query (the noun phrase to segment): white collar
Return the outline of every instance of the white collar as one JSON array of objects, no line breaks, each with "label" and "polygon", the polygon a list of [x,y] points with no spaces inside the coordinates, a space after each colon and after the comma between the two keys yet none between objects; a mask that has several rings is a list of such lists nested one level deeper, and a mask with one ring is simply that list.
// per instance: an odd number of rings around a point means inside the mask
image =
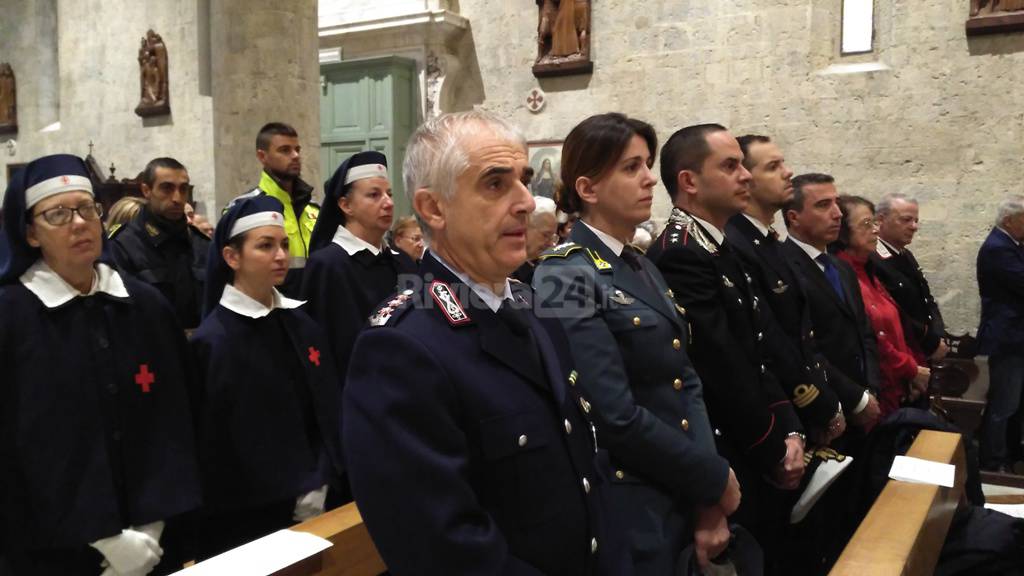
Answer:
[{"label": "white collar", "polygon": [[817,259],[823,252],[813,246],[799,240],[796,236],[790,234],[789,238],[807,254],[815,263],[820,269],[824,270],[824,267]]},{"label": "white collar", "polygon": [[381,247],[375,247],[364,240],[356,236],[343,225],[339,225],[333,238],[332,242],[336,244],[346,251],[350,256],[364,250],[368,250],[376,257],[381,251]]},{"label": "white collar", "polygon": [[717,245],[721,246],[725,238],[723,232],[709,222],[700,218],[689,212],[687,213],[690,217],[701,225],[713,238]]},{"label": "white collar", "polygon": [[504,296],[499,296],[492,291],[488,286],[474,282],[469,276],[454,269],[442,258],[437,254],[430,252],[433,257],[450,271],[458,277],[460,281],[469,286],[474,293],[485,303],[492,312],[497,312],[504,300],[513,300],[509,279],[505,280]]},{"label": "white collar", "polygon": [[274,288],[272,306],[269,308],[247,295],[230,284],[226,284],[222,293],[219,304],[227,309],[240,315],[256,319],[267,316],[274,308],[293,309],[305,304],[305,301],[294,300],[284,296]]},{"label": "white collar", "polygon": [[129,294],[120,276],[114,269],[103,263],[97,263],[94,268],[93,281],[90,290],[87,294],[83,294],[68,283],[49,266],[41,257],[27,270],[19,278],[20,282],[29,290],[38,297],[46,307],[53,308],[63,305],[78,296],[91,296],[99,292],[103,292],[118,298],[128,298]]},{"label": "white collar", "polygon": [[579,222],[583,223],[590,230],[616,255],[620,257],[625,245],[624,243],[610,235],[598,229],[581,219]]},{"label": "white collar", "polygon": [[1000,226],[996,226],[996,228],[1002,232],[1013,241],[1015,245],[1020,246],[1022,242],[1019,242],[1007,231],[1002,227]]},{"label": "white collar", "polygon": [[878,241],[876,247],[876,251],[883,259],[887,259],[895,255],[900,255],[902,251],[885,241],[880,237],[878,237]]},{"label": "white collar", "polygon": [[762,237],[767,237],[770,232],[769,228],[764,225],[760,220],[749,215],[750,214],[743,213],[743,215],[760,233]]}]

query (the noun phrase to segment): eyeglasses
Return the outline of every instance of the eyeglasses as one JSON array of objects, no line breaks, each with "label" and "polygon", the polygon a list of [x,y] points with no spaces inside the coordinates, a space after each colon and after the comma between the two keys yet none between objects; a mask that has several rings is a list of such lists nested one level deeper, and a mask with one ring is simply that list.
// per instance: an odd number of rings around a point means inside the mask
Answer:
[{"label": "eyeglasses", "polygon": [[869,230],[877,228],[879,226],[877,221],[872,218],[867,218],[857,223],[856,222],[856,227],[865,230]]},{"label": "eyeglasses", "polygon": [[84,204],[74,208],[62,206],[58,206],[33,215],[33,218],[41,216],[47,223],[53,226],[63,226],[68,224],[73,220],[73,215],[77,213],[82,220],[87,221],[95,221],[102,217],[103,213],[103,207],[99,202]]}]

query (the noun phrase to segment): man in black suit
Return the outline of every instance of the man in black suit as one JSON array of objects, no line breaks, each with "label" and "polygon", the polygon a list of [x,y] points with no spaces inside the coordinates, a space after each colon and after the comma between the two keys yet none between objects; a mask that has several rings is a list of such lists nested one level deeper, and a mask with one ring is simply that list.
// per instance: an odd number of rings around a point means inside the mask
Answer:
[{"label": "man in black suit", "polygon": [[883,196],[876,205],[876,216],[879,226],[879,234],[877,246],[877,258],[873,258],[877,275],[899,307],[905,327],[904,333],[908,345],[923,356],[935,360],[941,360],[949,349],[943,340],[945,331],[943,319],[937,304],[932,296],[929,285],[920,266],[908,247],[919,227],[919,210],[917,201],[901,193],[890,193]]},{"label": "man in black suit", "polygon": [[982,431],[981,458],[982,466],[991,470],[1008,471],[1007,424],[1022,408],[1022,390],[1024,386],[1024,246],[1024,196],[1015,196],[1006,200],[1000,205],[997,222],[980,249],[977,258],[977,276],[982,308],[978,337],[980,353],[989,355],[990,384]]},{"label": "man in black suit", "polygon": [[786,524],[778,492],[763,480],[768,477],[775,488],[796,489],[804,472],[802,426],[787,395],[781,391],[777,378],[763,365],[761,348],[764,335],[760,313],[763,308],[738,257],[723,235],[727,220],[747,207],[750,174],[742,165],[743,155],[735,138],[724,127],[713,123],[686,127],[673,134],[662,149],[661,174],[674,206],[667,228],[646,253],[663,274],[678,304],[687,310],[692,329],[691,357],[705,387],[710,420],[722,432],[718,439],[719,452],[731,462],[746,496],[733,519],[753,531],[766,553],[777,548],[771,544]]},{"label": "man in black suit", "polygon": [[828,244],[838,238],[842,216],[837,202],[838,196],[833,176],[811,173],[793,178],[793,197],[784,212],[789,238],[781,248],[807,296],[815,333],[814,339],[830,383],[840,399],[844,413],[853,426],[868,432],[877,422],[881,414],[875,397],[880,383],[876,340],[865,311],[856,275],[850,267],[826,252]]},{"label": "man in black suit", "polygon": [[825,446],[845,431],[845,420],[835,393],[828,384],[824,368],[815,357],[814,332],[806,297],[780,251],[781,242],[774,224],[776,214],[793,198],[792,171],[787,168],[782,151],[769,137],[757,135],[745,135],[737,139],[744,156],[743,166],[751,173],[750,199],[743,213],[732,216],[726,228],[726,237],[750,274],[763,304],[761,312],[765,320],[763,347],[767,368],[779,378],[783,390],[788,393],[814,444]]}]

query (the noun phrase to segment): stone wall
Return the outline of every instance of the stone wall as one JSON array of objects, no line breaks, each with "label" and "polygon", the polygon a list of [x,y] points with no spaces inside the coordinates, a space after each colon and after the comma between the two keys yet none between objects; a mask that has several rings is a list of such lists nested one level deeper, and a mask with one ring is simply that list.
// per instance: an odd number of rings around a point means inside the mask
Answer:
[{"label": "stone wall", "polygon": [[[115,163],[118,177],[134,177],[152,157],[172,155],[188,167],[201,211],[207,210],[214,195],[214,165],[211,97],[200,90],[199,69],[208,56],[199,53],[198,12],[205,2],[187,1],[165,2],[139,2],[135,0],[106,0],[68,1],[46,0],[0,0],[0,61],[11,62],[18,80],[19,131],[14,137],[18,144],[16,156],[8,156],[6,148],[0,148],[0,189],[6,189],[6,163],[24,163],[42,155],[65,152],[86,156],[90,139],[95,144],[94,155],[107,168],[111,162]],[[136,58],[140,40],[150,28],[161,34],[168,49],[172,115],[144,120],[133,113],[140,97],[139,68]],[[60,129],[40,132],[58,121]]]},{"label": "stone wall", "polygon": [[[662,140],[682,125],[712,121],[724,123],[737,134],[752,132],[767,134],[779,141],[794,171],[824,171],[836,175],[840,191],[876,199],[887,190],[913,194],[922,201],[922,228],[912,247],[927,273],[952,331],[975,330],[979,307],[974,274],[975,253],[992,225],[997,203],[1005,194],[1022,192],[1019,165],[1024,148],[1024,112],[1019,106],[1024,68],[1024,33],[966,39],[964,28],[969,0],[926,2],[875,0],[875,52],[845,58],[839,55],[841,0],[742,0],[735,2],[701,2],[694,0],[605,0],[592,2],[594,75],[538,80],[530,73],[535,50],[537,12],[532,2],[459,1],[460,14],[471,21],[471,33],[464,38],[462,67],[479,76],[465,82],[482,86],[482,106],[516,122],[531,139],[559,139],[587,115],[616,110],[653,122]],[[548,104],[541,114],[533,115],[525,107],[529,90],[538,86],[547,92]],[[480,100],[474,89],[455,102],[455,109],[468,109]],[[664,219],[669,209],[667,195],[660,193],[655,215]]]}]

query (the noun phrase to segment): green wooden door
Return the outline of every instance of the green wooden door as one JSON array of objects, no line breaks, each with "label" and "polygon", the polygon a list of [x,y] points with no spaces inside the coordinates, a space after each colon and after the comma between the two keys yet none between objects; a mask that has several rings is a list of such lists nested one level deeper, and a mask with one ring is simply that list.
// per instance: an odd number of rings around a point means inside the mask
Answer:
[{"label": "green wooden door", "polygon": [[320,104],[321,110],[321,166],[327,179],[346,158],[361,150],[376,150],[385,154],[388,159],[389,173],[394,194],[396,216],[411,214],[410,204],[405,196],[401,175],[401,168],[408,138],[419,123],[417,98],[415,64],[413,60],[396,57],[386,57],[321,65],[322,85]]}]

